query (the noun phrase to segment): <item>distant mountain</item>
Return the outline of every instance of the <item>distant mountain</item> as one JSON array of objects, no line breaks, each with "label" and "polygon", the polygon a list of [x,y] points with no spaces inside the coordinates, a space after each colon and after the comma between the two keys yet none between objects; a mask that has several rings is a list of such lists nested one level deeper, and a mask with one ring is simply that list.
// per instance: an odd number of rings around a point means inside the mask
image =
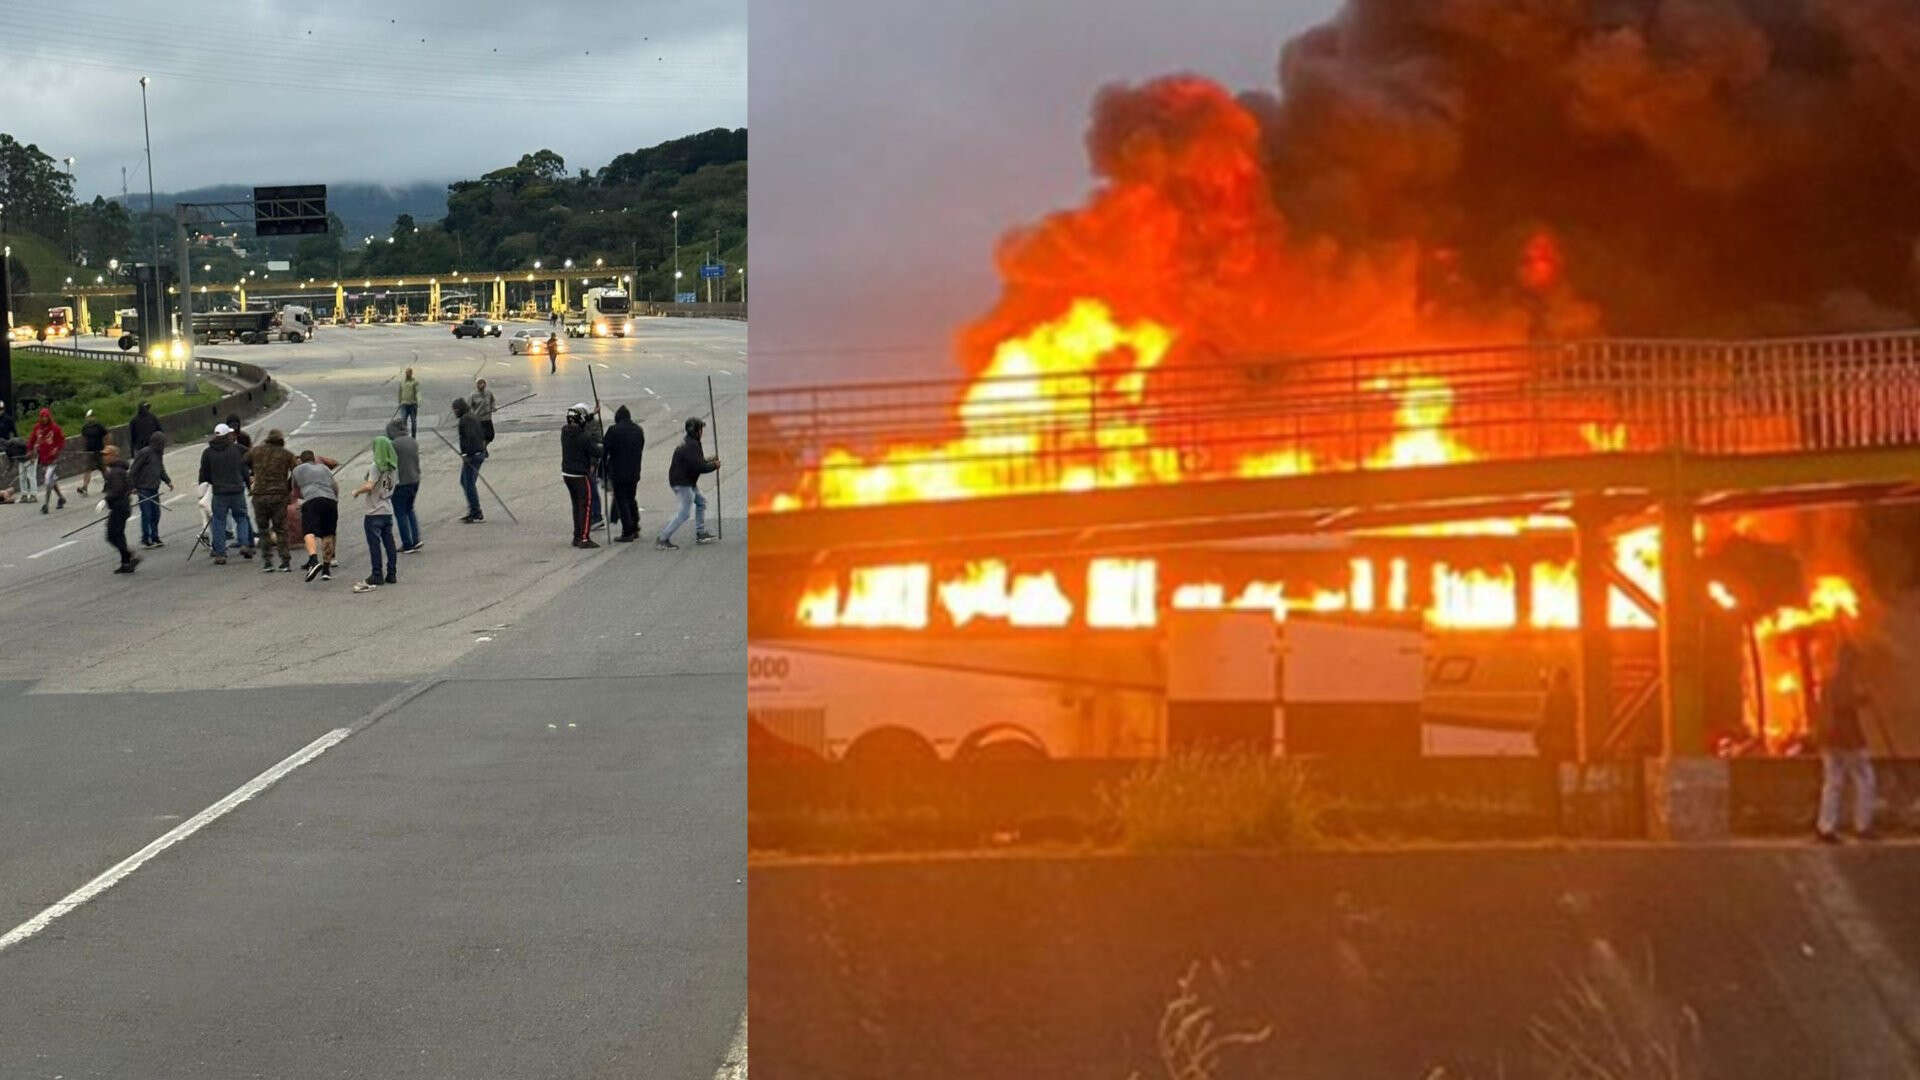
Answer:
[{"label": "distant mountain", "polygon": [[[348,181],[328,183],[328,209],[345,223],[348,237],[387,235],[398,215],[407,214],[421,222],[441,219],[446,213],[448,183],[441,181],[423,181],[397,186]],[[252,187],[239,185],[215,185],[178,192],[157,193],[156,205],[159,210],[169,213],[176,202],[194,203],[250,198]],[[147,209],[148,201],[144,193],[131,193],[123,199],[130,211],[140,213]]]}]

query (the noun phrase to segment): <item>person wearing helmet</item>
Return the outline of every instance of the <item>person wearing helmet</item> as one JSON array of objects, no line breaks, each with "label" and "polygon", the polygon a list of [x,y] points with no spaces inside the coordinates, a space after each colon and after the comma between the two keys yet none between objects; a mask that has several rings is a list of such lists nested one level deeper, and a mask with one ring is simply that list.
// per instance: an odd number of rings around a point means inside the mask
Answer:
[{"label": "person wearing helmet", "polygon": [[602,444],[590,425],[592,409],[584,403],[578,403],[568,410],[561,435],[562,475],[570,498],[572,544],[577,548],[596,548],[601,546],[591,539],[590,492],[602,453]]},{"label": "person wearing helmet", "polygon": [[656,539],[655,549],[674,549],[679,547],[672,542],[673,533],[691,516],[695,519],[695,543],[709,543],[715,538],[705,530],[704,517],[706,502],[696,484],[702,474],[717,471],[720,465],[719,458],[705,456],[702,440],[705,422],[697,417],[689,417],[685,423],[686,438],[673,452],[668,472],[669,485],[678,501],[677,512]]}]

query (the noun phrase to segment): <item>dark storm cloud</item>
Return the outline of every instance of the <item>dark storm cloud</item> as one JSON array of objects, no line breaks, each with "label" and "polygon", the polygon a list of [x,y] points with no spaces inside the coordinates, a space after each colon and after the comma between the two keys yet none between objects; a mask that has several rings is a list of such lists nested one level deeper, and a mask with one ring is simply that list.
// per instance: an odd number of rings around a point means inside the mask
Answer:
[{"label": "dark storm cloud", "polygon": [[755,384],[951,374],[953,335],[994,303],[997,287],[992,258],[995,243],[1009,227],[1078,200],[1090,184],[1084,141],[1089,105],[1102,84],[1192,70],[1234,87],[1272,86],[1280,43],[1334,11],[1334,0],[1219,0],[1198,6],[1154,0],[1052,0],[1043,4],[996,0],[950,5],[903,4],[886,0],[765,0],[752,5],[751,107],[755,174],[750,197],[754,245]]},{"label": "dark storm cloud", "polygon": [[0,128],[58,158],[73,155],[79,195],[118,194],[123,166],[134,191],[146,189],[139,76],[148,73],[156,186],[163,191],[224,182],[451,180],[513,163],[523,153],[546,146],[562,154],[571,169],[598,167],[620,152],[716,126],[739,127],[746,119],[746,0],[699,3],[636,2],[531,6],[509,0],[429,0],[401,5],[356,1],[318,5],[267,0],[181,0],[161,6],[133,0],[11,0],[0,14],[8,77],[0,81]]}]

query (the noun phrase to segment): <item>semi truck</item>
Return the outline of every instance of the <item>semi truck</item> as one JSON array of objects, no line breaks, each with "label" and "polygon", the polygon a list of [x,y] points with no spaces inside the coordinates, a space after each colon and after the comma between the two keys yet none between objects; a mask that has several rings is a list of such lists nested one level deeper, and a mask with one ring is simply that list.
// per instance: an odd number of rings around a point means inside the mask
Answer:
[{"label": "semi truck", "polygon": [[[192,318],[195,342],[202,344],[231,341],[247,344],[261,344],[281,340],[298,344],[312,338],[316,322],[311,311],[304,307],[290,305],[277,309],[194,312]],[[134,349],[141,344],[137,315],[130,320],[123,313],[119,345],[122,350]]]},{"label": "semi truck", "polygon": [[48,309],[46,324],[38,331],[37,337],[40,341],[69,336],[74,333],[74,309],[65,305]]},{"label": "semi truck", "polygon": [[611,287],[596,287],[586,290],[582,297],[582,314],[577,320],[569,322],[566,328],[570,337],[626,337],[631,331],[631,302],[629,294],[625,290]]}]

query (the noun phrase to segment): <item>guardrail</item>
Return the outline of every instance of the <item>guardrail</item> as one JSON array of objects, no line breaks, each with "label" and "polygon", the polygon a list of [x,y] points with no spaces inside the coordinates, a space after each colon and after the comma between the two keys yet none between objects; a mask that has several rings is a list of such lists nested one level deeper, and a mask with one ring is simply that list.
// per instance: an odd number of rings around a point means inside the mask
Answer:
[{"label": "guardrail", "polygon": [[1415,465],[1612,453],[1747,454],[1920,446],[1920,331],[1907,332],[1739,342],[1624,340],[1262,360],[1235,364],[1171,365],[1141,372],[1122,364],[1093,373],[808,387],[751,392],[749,413],[756,509],[780,493],[784,510],[1216,479],[1395,468]]}]

